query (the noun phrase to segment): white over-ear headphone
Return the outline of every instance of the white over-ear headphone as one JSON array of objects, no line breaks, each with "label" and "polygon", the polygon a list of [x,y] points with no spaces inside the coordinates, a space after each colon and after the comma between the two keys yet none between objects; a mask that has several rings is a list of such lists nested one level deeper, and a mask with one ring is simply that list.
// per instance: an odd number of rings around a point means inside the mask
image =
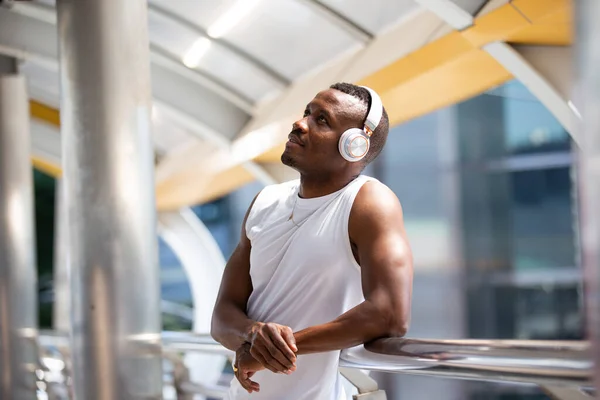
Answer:
[{"label": "white over-ear headphone", "polygon": [[345,131],[340,138],[338,146],[339,151],[343,158],[350,162],[357,162],[363,159],[369,151],[370,145],[370,138],[380,122],[383,112],[383,106],[380,98],[376,92],[368,87],[361,86],[369,92],[371,99],[371,103],[363,129],[357,128],[352,128]]}]

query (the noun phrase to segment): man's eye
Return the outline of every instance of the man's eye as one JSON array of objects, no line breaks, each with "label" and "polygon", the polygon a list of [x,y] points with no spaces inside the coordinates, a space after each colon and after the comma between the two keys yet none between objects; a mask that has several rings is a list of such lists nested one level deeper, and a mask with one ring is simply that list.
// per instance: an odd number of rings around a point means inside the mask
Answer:
[{"label": "man's eye", "polygon": [[309,110],[305,110],[303,116],[303,117],[307,117],[310,113]]},{"label": "man's eye", "polygon": [[318,121],[321,123],[325,123],[326,125],[327,121],[325,117],[321,115],[320,117],[319,115]]}]

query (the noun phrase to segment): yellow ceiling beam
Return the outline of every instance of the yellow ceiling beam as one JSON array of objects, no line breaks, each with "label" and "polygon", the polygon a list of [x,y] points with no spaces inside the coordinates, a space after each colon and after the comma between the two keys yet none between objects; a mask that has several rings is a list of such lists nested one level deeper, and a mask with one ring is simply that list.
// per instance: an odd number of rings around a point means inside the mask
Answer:
[{"label": "yellow ceiling beam", "polygon": [[477,47],[482,47],[487,44],[496,41],[505,41],[510,35],[528,27],[532,24],[515,8],[510,3],[488,14],[475,20],[475,24],[471,27],[461,32],[462,36],[466,39],[471,42],[472,46]]},{"label": "yellow ceiling beam", "polygon": [[282,155],[285,149],[285,144],[283,143],[278,146],[274,147],[268,151],[256,157],[254,161],[261,163],[267,163],[280,162],[281,155]]},{"label": "yellow ceiling beam", "polygon": [[536,18],[535,23],[526,28],[514,33],[508,37],[507,41],[513,43],[567,46],[573,42],[574,31],[573,16],[573,9],[568,2],[567,5],[557,8],[554,12],[548,13]]},{"label": "yellow ceiling beam", "polygon": [[511,79],[512,75],[503,68],[499,63],[483,50],[474,49],[447,63],[443,68],[435,68],[404,84],[385,91],[380,95],[387,109],[391,126],[401,123],[428,113],[433,110],[452,105],[475,96],[487,89],[501,84]]},{"label": "yellow ceiling beam", "polygon": [[[210,181],[204,185],[205,190],[202,190],[200,196],[196,200],[196,204],[201,204],[215,200],[230,193],[238,188],[255,181],[256,177],[241,165],[237,165],[220,172],[210,177]],[[182,207],[180,199],[182,194],[186,192],[185,184],[178,180],[178,184],[174,185],[167,190],[164,188],[157,192],[157,208],[161,211],[171,211],[176,210]]]},{"label": "yellow ceiling beam", "polygon": [[567,10],[572,10],[573,4],[572,0],[512,0],[511,5],[520,12],[530,21],[535,24],[540,20],[557,11],[563,11],[570,12]]}]

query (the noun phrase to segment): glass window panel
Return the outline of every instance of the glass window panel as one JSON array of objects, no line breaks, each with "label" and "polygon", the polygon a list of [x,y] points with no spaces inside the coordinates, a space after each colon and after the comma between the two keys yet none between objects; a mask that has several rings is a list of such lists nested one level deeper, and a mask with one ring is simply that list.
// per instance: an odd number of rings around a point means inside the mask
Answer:
[{"label": "glass window panel", "polygon": [[253,64],[248,62],[242,57],[233,53],[221,46],[213,45],[201,60],[197,69],[215,76],[230,87],[242,94],[251,100],[256,102],[267,96],[271,96],[281,91],[282,86],[275,82],[273,78]]},{"label": "glass window panel", "polygon": [[262,0],[250,15],[231,30],[224,38],[248,52],[269,65],[275,70],[292,80],[307,73],[346,52],[359,46],[358,42],[343,29],[332,23],[308,6],[294,0]]},{"label": "glass window panel", "polygon": [[524,99],[506,98],[504,104],[504,119],[506,132],[504,141],[506,149],[510,153],[526,153],[565,149],[569,149],[570,136],[552,114],[539,102]]},{"label": "glass window panel", "polygon": [[560,267],[572,267],[575,263],[574,230],[572,212],[574,206],[571,197],[571,187],[570,168],[557,168],[552,169],[514,172],[510,174],[512,198],[509,206],[512,210],[512,227],[511,236],[513,252],[513,268],[518,269],[534,269]]},{"label": "glass window panel", "polygon": [[165,50],[181,59],[185,53],[199,37],[197,33],[180,25],[177,22],[163,16],[156,12],[149,11],[148,15],[149,21],[149,34],[150,42]]},{"label": "glass window panel", "polygon": [[[566,150],[570,148],[571,140],[569,135],[555,117],[537,99],[520,81],[513,80],[487,92],[486,95],[497,96],[503,99],[502,121],[504,128],[503,148],[505,154],[539,153],[554,150]],[[482,108],[483,114],[485,115],[485,108]],[[477,101],[482,101],[480,96]]]},{"label": "glass window panel", "polygon": [[[281,88],[274,80],[258,67],[239,55],[213,41],[206,53],[202,56],[196,69],[203,72],[209,76],[215,78],[223,84],[253,101],[257,101],[270,94],[277,92]],[[151,42],[171,54],[180,62],[191,47],[200,37],[197,32],[181,25],[174,21],[163,16],[156,12],[149,11],[149,33]]]},{"label": "glass window panel", "polygon": [[[187,276],[179,259],[172,249],[163,239],[159,237],[158,244],[159,261],[161,277],[161,298],[162,300],[187,306],[193,307],[192,295]],[[163,330],[191,330],[191,321],[168,313],[162,313]]]},{"label": "glass window panel", "polygon": [[224,13],[232,7],[238,0],[221,0],[217,1],[211,0],[149,0],[151,10],[153,5],[167,9],[177,15],[201,27],[205,30]]}]

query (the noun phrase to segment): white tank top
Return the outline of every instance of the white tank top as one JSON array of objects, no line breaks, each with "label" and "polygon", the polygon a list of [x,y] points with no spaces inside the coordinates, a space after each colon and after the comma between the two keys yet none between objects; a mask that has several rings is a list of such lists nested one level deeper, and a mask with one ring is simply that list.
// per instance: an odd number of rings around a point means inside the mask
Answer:
[{"label": "white tank top", "polygon": [[[295,332],[308,327],[329,322],[364,301],[361,285],[360,268],[353,255],[348,232],[349,215],[355,198],[362,185],[373,178],[360,176],[339,191],[322,197],[306,199],[298,197],[299,180],[266,187],[258,196],[248,216],[245,229],[252,246],[250,258],[250,272],[253,288],[247,307],[247,314],[253,321],[272,322],[288,326]],[[267,370],[258,372],[252,379],[260,384],[260,392],[249,395],[234,377],[231,386],[230,399],[277,400],[338,400],[346,399],[338,369],[339,351],[298,356],[297,369],[292,375],[275,374]]]}]

